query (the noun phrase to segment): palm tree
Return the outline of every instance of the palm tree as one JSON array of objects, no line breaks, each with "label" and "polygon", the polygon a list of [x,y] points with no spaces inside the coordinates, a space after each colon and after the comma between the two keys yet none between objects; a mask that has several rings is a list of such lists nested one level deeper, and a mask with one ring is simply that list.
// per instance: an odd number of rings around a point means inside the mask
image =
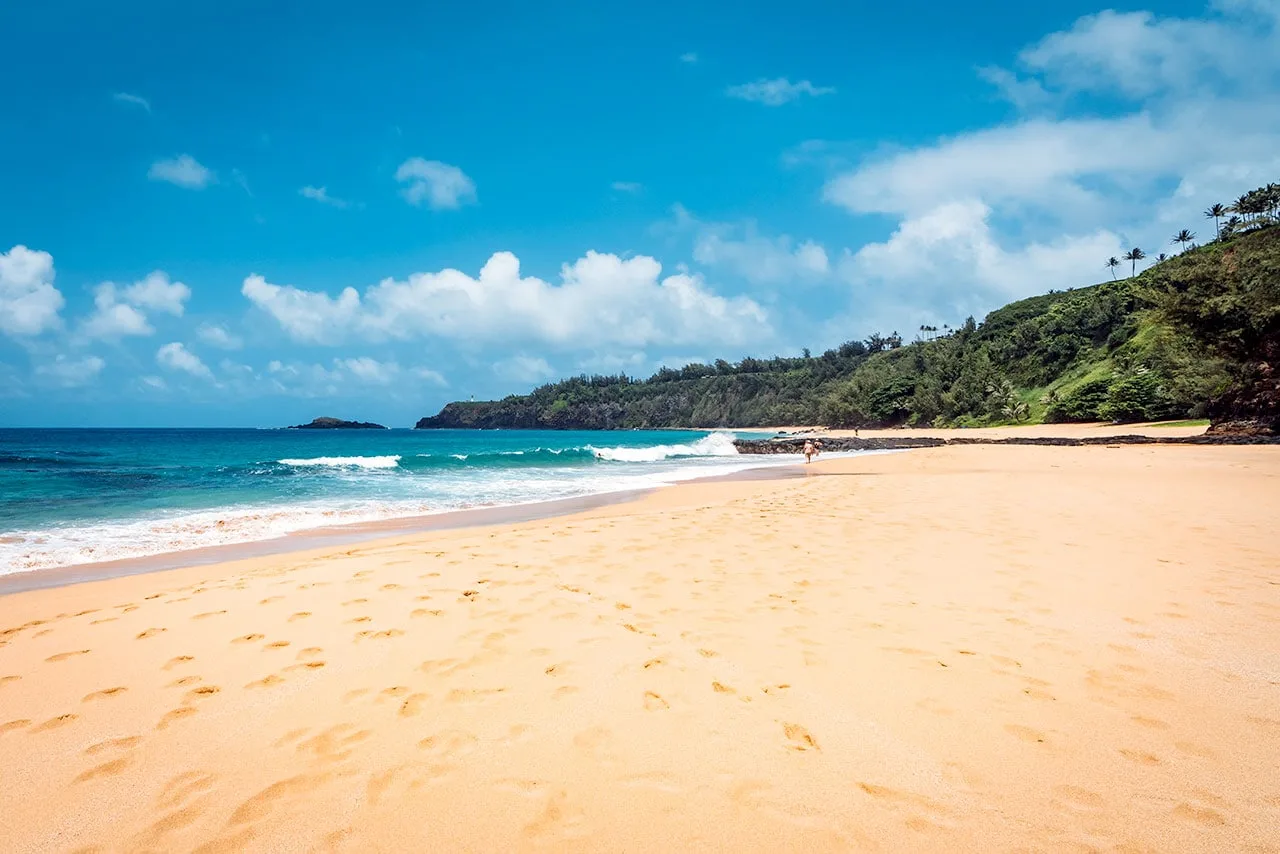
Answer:
[{"label": "palm tree", "polygon": [[1192,232],[1184,228],[1174,236],[1171,242],[1175,244],[1179,244],[1185,251],[1185,246],[1193,241],[1196,235]]},{"label": "palm tree", "polygon": [[1213,218],[1215,222],[1215,235],[1220,234],[1219,220],[1229,212],[1224,205],[1217,202],[1204,212],[1205,218]]},{"label": "palm tree", "polygon": [[1123,260],[1131,260],[1131,278],[1136,274],[1136,262],[1146,257],[1145,253],[1139,247],[1135,247],[1122,256]]},{"label": "palm tree", "polygon": [[1168,256],[1164,253],[1159,253],[1155,259],[1155,263],[1160,263],[1168,260]]},{"label": "palm tree", "polygon": [[1120,264],[1120,262],[1114,255],[1107,260],[1105,265],[1111,270],[1114,281],[1116,278],[1115,270]]}]

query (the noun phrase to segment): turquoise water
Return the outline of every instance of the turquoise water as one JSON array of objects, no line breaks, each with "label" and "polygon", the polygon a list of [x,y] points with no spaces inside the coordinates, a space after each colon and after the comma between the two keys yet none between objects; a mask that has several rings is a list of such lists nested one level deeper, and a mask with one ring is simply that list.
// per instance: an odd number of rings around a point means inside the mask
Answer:
[{"label": "turquoise water", "polygon": [[733,434],[680,431],[544,431],[48,430],[0,429],[0,574],[269,539],[307,528],[389,519],[475,507],[507,505],[651,487],[691,478],[795,461],[787,458],[738,457],[732,444]]}]

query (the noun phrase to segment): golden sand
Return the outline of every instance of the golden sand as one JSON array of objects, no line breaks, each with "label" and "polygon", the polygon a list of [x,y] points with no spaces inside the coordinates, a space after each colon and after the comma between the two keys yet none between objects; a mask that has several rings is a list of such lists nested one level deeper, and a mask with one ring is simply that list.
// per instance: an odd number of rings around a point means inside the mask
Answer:
[{"label": "golden sand", "polygon": [[0,851],[859,850],[872,851],[1280,851],[1280,447],[953,447],[818,463],[803,479],[686,485],[573,517],[425,535],[21,593],[0,599]]}]

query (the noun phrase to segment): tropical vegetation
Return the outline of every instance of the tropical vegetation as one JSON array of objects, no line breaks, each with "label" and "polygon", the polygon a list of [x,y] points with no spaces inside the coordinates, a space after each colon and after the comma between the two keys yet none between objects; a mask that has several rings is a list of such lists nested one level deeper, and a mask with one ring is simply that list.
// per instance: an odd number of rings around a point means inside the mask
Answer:
[{"label": "tropical vegetation", "polygon": [[1134,246],[1122,258],[1132,264],[1130,278],[1114,279],[1120,258],[1107,259],[1113,281],[1020,300],[989,313],[980,324],[970,317],[954,328],[924,325],[909,343],[896,331],[845,343],[824,353],[665,367],[645,380],[626,376],[577,376],[496,401],[450,403],[437,415],[420,420],[418,427],[538,428],[747,427],[785,424],[974,426],[1041,421],[1130,421],[1212,417],[1216,420],[1264,424],[1280,432],[1280,385],[1273,368],[1280,360],[1280,185],[1272,184],[1205,211],[1215,222],[1216,237],[1204,246],[1194,245],[1195,233],[1183,228],[1171,240],[1184,250],[1137,272],[1146,253]]}]

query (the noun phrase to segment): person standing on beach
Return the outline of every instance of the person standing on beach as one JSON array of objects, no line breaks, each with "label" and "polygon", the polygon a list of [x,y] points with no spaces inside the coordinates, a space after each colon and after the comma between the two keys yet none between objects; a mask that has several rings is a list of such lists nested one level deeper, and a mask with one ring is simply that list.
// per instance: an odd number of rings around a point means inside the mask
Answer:
[{"label": "person standing on beach", "polygon": [[806,464],[808,464],[817,453],[817,449],[812,440],[806,440],[802,451],[806,459]]}]

